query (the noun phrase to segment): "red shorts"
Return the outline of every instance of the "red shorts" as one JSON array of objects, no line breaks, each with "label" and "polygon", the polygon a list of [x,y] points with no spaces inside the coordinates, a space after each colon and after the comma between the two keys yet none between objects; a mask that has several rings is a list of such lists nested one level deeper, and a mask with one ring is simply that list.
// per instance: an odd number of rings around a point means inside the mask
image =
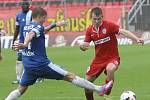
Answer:
[{"label": "red shorts", "polygon": [[92,63],[88,69],[87,70],[86,75],[90,76],[94,76],[98,77],[105,69],[106,71],[106,68],[109,63],[113,63],[114,64],[118,67],[120,63],[120,59],[116,58],[118,59],[115,58],[108,61],[103,62],[105,63]]}]

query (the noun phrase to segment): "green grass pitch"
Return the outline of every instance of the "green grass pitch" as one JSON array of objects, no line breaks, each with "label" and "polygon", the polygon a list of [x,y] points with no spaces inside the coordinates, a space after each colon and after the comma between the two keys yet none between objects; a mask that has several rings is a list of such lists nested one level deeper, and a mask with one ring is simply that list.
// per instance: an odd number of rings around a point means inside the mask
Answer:
[{"label": "green grass pitch", "polygon": [[[115,83],[110,97],[111,99],[109,100],[119,100],[119,98],[121,94],[124,90],[131,90],[136,93],[137,99],[138,100],[150,100],[150,49],[150,45],[141,46],[135,45],[131,46],[119,46],[121,61],[119,68],[115,74]],[[85,100],[84,94],[84,90],[80,88],[78,88],[64,81],[48,80],[46,80],[42,83],[38,83],[30,87],[28,90],[19,100]],[[81,77],[84,77],[84,72],[85,74],[86,69],[90,63],[92,58],[94,57],[93,47],[91,47],[88,51],[82,52],[80,51],[78,47],[63,47],[59,48],[48,48],[47,50],[48,56],[53,62],[62,66],[69,71],[73,72]],[[17,87],[17,85],[14,85],[10,83],[15,79],[15,62],[16,56],[15,52],[9,49],[2,49],[3,60],[0,63],[0,100],[4,100],[4,99],[8,94],[11,91]],[[102,84],[103,81],[105,76],[103,74],[96,80],[95,84]],[[94,95],[96,99],[94,100],[104,100],[103,97],[100,97],[96,95],[98,94],[94,94]]]}]

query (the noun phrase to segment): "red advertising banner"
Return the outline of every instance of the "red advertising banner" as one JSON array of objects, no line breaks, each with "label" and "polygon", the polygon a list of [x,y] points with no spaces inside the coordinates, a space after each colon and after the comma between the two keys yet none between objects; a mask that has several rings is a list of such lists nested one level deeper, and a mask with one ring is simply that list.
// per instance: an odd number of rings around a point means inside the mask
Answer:
[{"label": "red advertising banner", "polygon": [[[66,46],[67,45],[72,46],[76,45],[84,39],[84,34],[87,27],[91,24],[90,15],[90,8],[94,7],[90,5],[89,6],[81,5],[75,5],[73,6],[66,6],[68,7],[60,6],[47,6],[43,7],[47,10],[48,14],[48,16],[46,24],[59,21],[64,20],[64,19],[68,21],[68,26],[65,26],[57,27],[49,32],[49,39],[47,39],[48,45],[54,47]],[[5,29],[7,33],[6,36],[12,36],[14,32],[15,26],[15,19],[16,13],[20,11],[21,10],[18,6],[18,8],[14,8],[8,9],[10,8],[5,8],[1,9],[0,18],[0,28]],[[121,24],[121,20],[122,12],[123,7],[119,5],[114,6],[110,5],[111,6],[101,6],[104,15],[104,19],[111,21],[117,24]],[[130,45],[134,43],[131,39],[126,38],[119,36],[118,39],[118,44],[123,45]],[[7,37],[3,39],[3,43],[4,47],[8,45],[5,41],[7,38]],[[131,5],[127,6],[126,4],[126,8],[129,8],[130,6]],[[11,45],[11,42],[8,44]],[[8,48],[10,47],[9,45]]]},{"label": "red advertising banner", "polygon": [[[48,16],[47,23],[56,22],[62,20],[68,20],[69,24],[67,27],[59,27],[52,30],[52,34],[53,32],[55,33],[64,32],[68,31],[72,33],[77,32],[84,32],[91,22],[90,19],[90,8],[94,7],[90,5],[89,6],[81,5],[76,5],[74,6],[66,6],[68,7],[62,6],[44,6],[44,7],[47,11],[48,12]],[[18,6],[18,8],[0,8],[1,11],[0,16],[0,28],[5,29],[7,33],[6,35],[12,35],[14,32],[15,23],[15,19],[16,13],[17,13],[21,10]],[[101,7],[103,10],[104,18],[118,24],[120,24],[121,15],[123,7],[119,5],[114,6],[110,5],[112,6],[101,6]],[[131,7],[126,5],[127,8]]]}]

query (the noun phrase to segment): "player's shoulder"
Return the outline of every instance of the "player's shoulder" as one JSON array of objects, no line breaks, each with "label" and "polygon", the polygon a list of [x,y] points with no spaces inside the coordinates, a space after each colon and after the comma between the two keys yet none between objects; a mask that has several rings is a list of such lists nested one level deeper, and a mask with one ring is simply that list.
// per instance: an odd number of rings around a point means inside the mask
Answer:
[{"label": "player's shoulder", "polygon": [[23,16],[23,12],[21,11],[17,13],[16,16],[18,17],[22,17]]},{"label": "player's shoulder", "polygon": [[87,31],[93,30],[92,29],[92,27],[94,26],[90,25],[87,27]]},{"label": "player's shoulder", "polygon": [[106,20],[103,20],[103,24],[110,25],[116,25],[114,22]]},{"label": "player's shoulder", "polygon": [[40,28],[45,27],[39,23],[36,22],[32,22],[30,23],[36,27]]},{"label": "player's shoulder", "polygon": [[30,25],[31,27],[32,25],[34,29],[40,30],[44,30],[44,26],[40,24],[35,22],[31,22]]}]

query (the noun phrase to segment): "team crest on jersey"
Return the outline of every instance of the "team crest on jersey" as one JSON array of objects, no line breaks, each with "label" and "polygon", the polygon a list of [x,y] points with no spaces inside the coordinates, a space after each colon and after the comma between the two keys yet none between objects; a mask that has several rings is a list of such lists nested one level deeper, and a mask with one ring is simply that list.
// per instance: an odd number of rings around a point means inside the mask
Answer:
[{"label": "team crest on jersey", "polygon": [[105,27],[103,30],[102,28],[102,33],[105,34],[106,34],[107,31]]}]

